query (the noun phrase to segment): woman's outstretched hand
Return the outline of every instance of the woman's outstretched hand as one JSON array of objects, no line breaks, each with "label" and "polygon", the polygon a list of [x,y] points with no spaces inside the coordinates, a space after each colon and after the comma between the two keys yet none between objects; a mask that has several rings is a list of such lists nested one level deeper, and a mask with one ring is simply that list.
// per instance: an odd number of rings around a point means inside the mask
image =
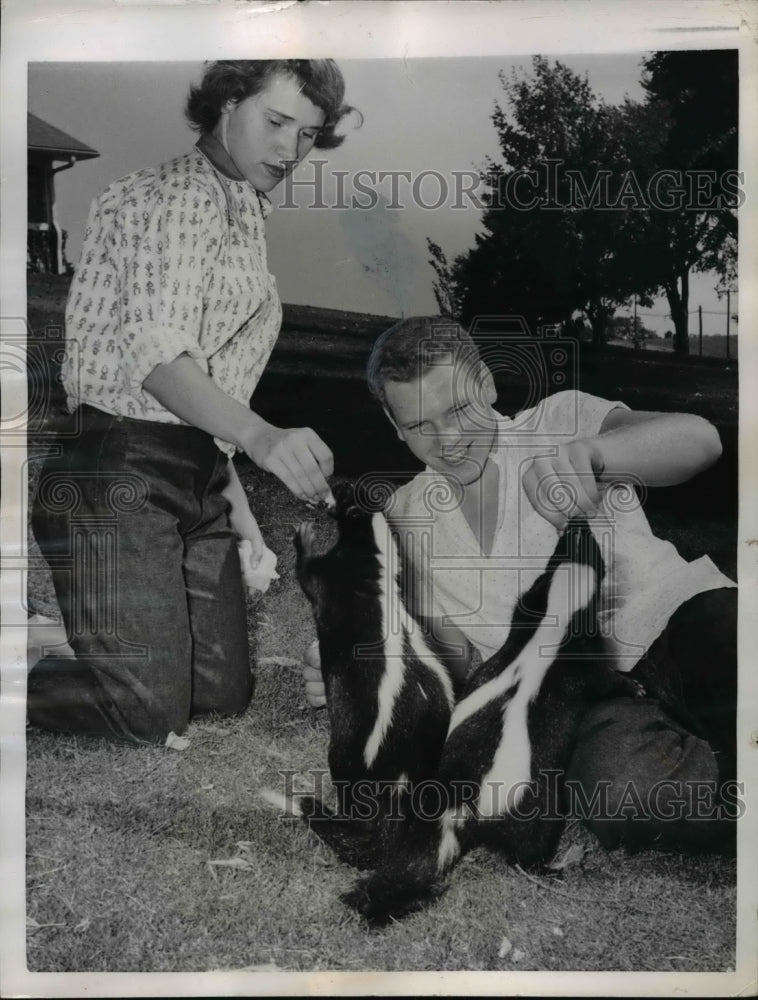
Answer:
[{"label": "woman's outstretched hand", "polygon": [[143,388],[152,395],[167,409],[188,423],[241,448],[261,468],[277,476],[296,497],[309,501],[330,500],[331,494],[326,479],[333,471],[333,457],[329,448],[311,428],[281,429],[270,424],[244,404],[232,398],[214,383],[189,355],[183,354],[170,362],[157,365],[143,381]]},{"label": "woman's outstretched hand", "polygon": [[271,425],[265,425],[258,428],[245,448],[246,453],[260,468],[277,476],[294,495],[303,500],[309,501],[328,500],[331,494],[327,479],[333,472],[333,456],[331,451],[315,431],[310,428],[278,428]]}]

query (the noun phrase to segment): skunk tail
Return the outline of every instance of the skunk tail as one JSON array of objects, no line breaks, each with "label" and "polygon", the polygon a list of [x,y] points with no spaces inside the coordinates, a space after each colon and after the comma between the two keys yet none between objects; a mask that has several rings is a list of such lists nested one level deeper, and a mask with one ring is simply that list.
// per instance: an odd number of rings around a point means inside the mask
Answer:
[{"label": "skunk tail", "polygon": [[445,878],[467,850],[459,829],[448,813],[442,819],[434,822],[423,822],[410,832],[407,841],[400,844],[395,854],[396,859],[356,882],[351,890],[341,896],[342,902],[356,911],[372,926],[380,926],[418,910],[439,897],[443,893]]}]

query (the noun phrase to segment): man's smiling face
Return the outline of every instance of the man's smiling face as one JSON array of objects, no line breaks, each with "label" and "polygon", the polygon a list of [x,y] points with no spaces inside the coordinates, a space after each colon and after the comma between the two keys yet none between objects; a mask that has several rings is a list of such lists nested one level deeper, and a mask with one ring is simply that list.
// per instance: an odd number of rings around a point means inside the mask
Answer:
[{"label": "man's smiling face", "polygon": [[495,395],[491,375],[483,364],[469,359],[456,364],[452,360],[435,364],[419,378],[408,382],[386,381],[384,389],[387,404],[385,411],[396,428],[399,436],[419,460],[434,470],[455,479],[465,486],[479,480],[494,443],[496,432],[496,415],[491,408]]}]

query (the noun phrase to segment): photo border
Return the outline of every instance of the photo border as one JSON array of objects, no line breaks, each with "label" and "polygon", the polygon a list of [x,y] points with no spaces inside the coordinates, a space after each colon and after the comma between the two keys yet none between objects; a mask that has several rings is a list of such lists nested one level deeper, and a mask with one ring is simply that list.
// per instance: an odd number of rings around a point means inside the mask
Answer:
[{"label": "photo border", "polygon": [[[740,211],[740,432],[738,573],[740,585],[740,701],[738,717],[739,776],[745,783],[748,809],[738,828],[737,957],[735,973],[410,972],[394,973],[279,972],[135,973],[29,973],[25,964],[24,845],[26,612],[19,602],[19,575],[24,573],[26,510],[16,502],[24,487],[26,448],[0,440],[2,466],[1,573],[2,612],[0,714],[0,801],[0,881],[5,899],[0,905],[0,971],[2,996],[135,996],[443,994],[640,995],[744,995],[755,993],[758,813],[758,680],[751,660],[758,648],[758,466],[754,459],[758,430],[758,397],[749,375],[758,373],[758,281],[758,229],[755,174],[758,140],[753,124],[758,118],[758,27],[754,3],[640,0],[625,3],[540,0],[506,0],[487,4],[414,2],[259,3],[236,0],[137,3],[126,0],[4,0],[0,63],[2,103],[2,257],[0,322],[2,338],[24,337],[26,236],[25,166],[27,63],[45,61],[165,60],[180,61],[214,58],[320,56],[399,59],[438,56],[564,54],[704,48],[740,49],[740,170],[744,171],[746,200]],[[26,372],[21,368],[2,372],[2,419],[7,422],[26,407]]]}]

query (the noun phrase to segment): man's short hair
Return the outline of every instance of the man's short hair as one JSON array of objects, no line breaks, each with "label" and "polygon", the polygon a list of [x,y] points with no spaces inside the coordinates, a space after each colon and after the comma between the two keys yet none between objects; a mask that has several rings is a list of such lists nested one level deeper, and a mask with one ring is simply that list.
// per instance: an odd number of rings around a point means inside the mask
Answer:
[{"label": "man's short hair", "polygon": [[481,360],[477,347],[467,331],[452,318],[440,315],[404,318],[380,335],[374,344],[367,365],[367,377],[370,392],[389,410],[385,388],[387,381],[410,382],[420,378],[436,364],[452,359],[456,363],[466,358],[475,363]]}]

